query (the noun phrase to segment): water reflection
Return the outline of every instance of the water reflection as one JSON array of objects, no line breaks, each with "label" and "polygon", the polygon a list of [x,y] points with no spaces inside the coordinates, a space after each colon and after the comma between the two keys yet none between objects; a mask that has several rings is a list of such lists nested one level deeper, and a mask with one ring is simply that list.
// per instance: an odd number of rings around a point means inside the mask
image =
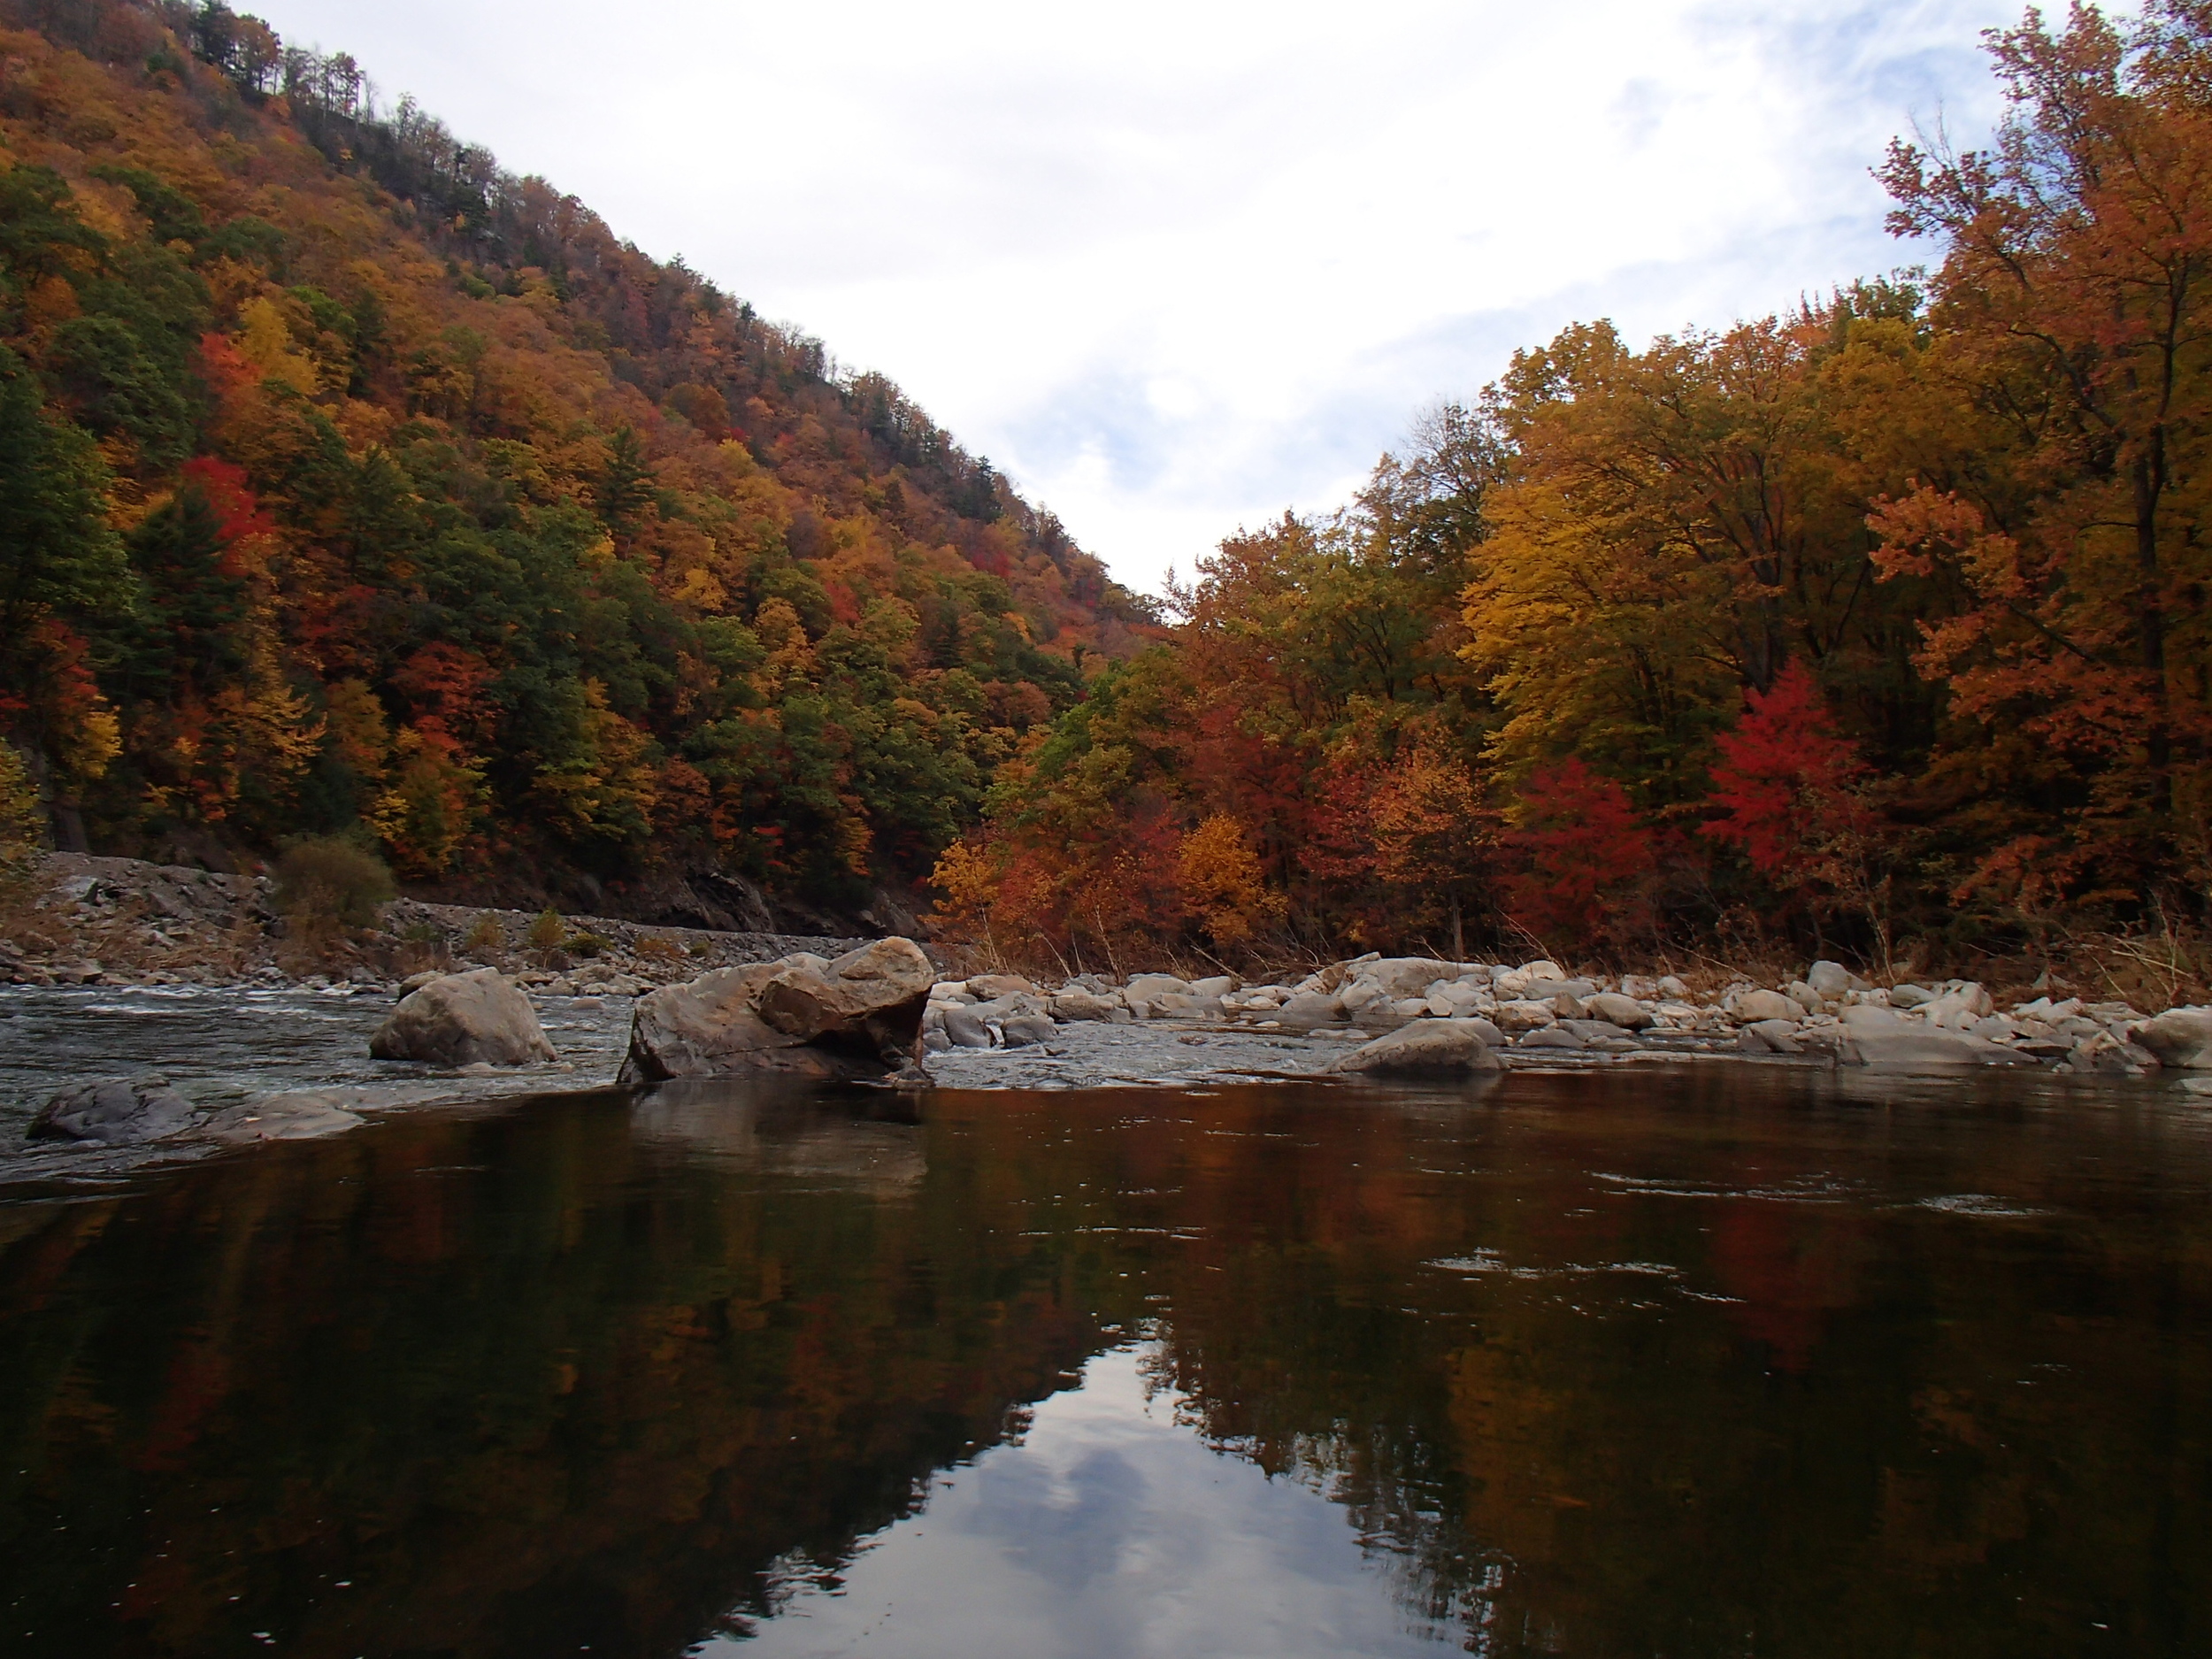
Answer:
[{"label": "water reflection", "polygon": [[788,1563],[765,1598],[775,1615],[748,1629],[749,1640],[716,1640],[699,1650],[726,1659],[804,1659],[872,1649],[922,1659],[1021,1655],[1041,1659],[1150,1655],[1263,1654],[1290,1659],[1435,1653],[1439,1627],[1409,1617],[1388,1555],[1349,1549],[1342,1509],[1302,1482],[1265,1477],[1241,1458],[1201,1442],[1159,1384],[1156,1356],[1147,1348],[1123,1348],[1091,1361],[1079,1388],[1041,1403],[1017,1443],[999,1447],[935,1480],[921,1513],[890,1528],[833,1572],[814,1563]]},{"label": "water reflection", "polygon": [[2196,1108],[2031,1080],[1939,1087],[1740,1070],[1612,1076],[1511,1076],[1485,1098],[1290,1086],[1195,1092],[957,1094],[720,1087],[544,1099],[492,1116],[393,1118],[347,1138],[213,1161],[83,1202],[0,1208],[0,1634],[27,1654],[510,1655],[849,1651],[1036,1655],[1387,1652],[1441,1643],[1494,1654],[2187,1654],[2210,1650],[2212,1137]]}]

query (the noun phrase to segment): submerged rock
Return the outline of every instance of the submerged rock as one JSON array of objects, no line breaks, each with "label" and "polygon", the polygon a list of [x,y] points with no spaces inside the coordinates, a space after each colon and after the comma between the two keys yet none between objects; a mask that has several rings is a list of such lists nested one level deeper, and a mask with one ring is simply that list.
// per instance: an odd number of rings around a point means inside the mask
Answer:
[{"label": "submerged rock", "polygon": [[370,1053],[376,1058],[457,1067],[476,1064],[512,1066],[554,1060],[557,1056],[526,995],[495,969],[486,968],[439,978],[404,996],[370,1040]]},{"label": "submerged rock", "polygon": [[55,1094],[39,1111],[27,1132],[30,1139],[87,1141],[110,1146],[135,1145],[166,1137],[190,1125],[196,1111],[190,1102],[169,1087],[165,1077],[148,1076],[134,1079],[114,1078],[101,1079]]}]

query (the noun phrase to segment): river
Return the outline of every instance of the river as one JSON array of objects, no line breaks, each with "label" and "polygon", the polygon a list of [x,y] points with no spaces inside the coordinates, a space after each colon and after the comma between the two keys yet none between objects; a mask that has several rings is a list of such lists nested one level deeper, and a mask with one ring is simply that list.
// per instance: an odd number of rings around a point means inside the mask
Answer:
[{"label": "river", "polygon": [[[2200,1655],[2212,1642],[2212,1114],[2174,1087],[2005,1076],[1937,1082],[1713,1063],[1517,1073],[1461,1090],[1320,1085],[930,1092],[694,1084],[639,1093],[597,1087],[388,1116],[343,1137],[231,1152],[104,1182],[0,1192],[0,1650],[29,1655]],[[129,1070],[159,1018],[83,993],[82,1022],[18,1005],[14,1068]],[[206,1089],[357,1079],[346,1040],[304,1040],[262,1079],[244,1015],[184,1003],[244,1035],[193,1074]],[[558,1045],[589,1058],[619,1040],[616,1016],[587,1010]],[[299,1010],[365,1021],[340,998]]]}]

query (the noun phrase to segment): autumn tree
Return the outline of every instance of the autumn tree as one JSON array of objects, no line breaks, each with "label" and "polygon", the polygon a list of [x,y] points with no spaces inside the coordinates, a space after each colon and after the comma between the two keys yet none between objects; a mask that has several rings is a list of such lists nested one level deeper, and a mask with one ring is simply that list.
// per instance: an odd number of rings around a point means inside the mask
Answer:
[{"label": "autumn tree", "polygon": [[1939,238],[1946,252],[1934,290],[1957,373],[2008,420],[1999,468],[1982,488],[1924,482],[1878,505],[1885,575],[1949,578],[1967,597],[1959,614],[1928,628],[1922,671],[1948,684],[1957,711],[2020,757],[1984,774],[2042,780],[1982,861],[1986,871],[2016,864],[2032,843],[2063,859],[2068,843],[2082,847],[2108,891],[2154,886],[2177,844],[2204,844],[2208,727],[2201,488],[2212,358],[2212,12],[2185,0],[2155,0],[2125,24],[2078,6],[2055,33],[2036,14],[1992,42],[2010,112],[1986,151],[1898,142],[1885,168],[1896,232]]},{"label": "autumn tree", "polygon": [[1499,839],[1507,864],[1506,908],[1509,919],[1548,946],[1565,949],[1600,944],[1626,945],[1647,940],[1655,919],[1655,878],[1660,868],[1659,841],[1637,818],[1624,787],[1574,757],[1532,774],[1520,790],[1510,826]]}]

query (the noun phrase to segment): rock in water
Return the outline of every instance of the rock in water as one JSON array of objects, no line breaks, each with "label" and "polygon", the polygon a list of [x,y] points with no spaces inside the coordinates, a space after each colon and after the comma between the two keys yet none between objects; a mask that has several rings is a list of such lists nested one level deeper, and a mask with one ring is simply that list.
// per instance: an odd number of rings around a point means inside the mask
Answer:
[{"label": "rock in water", "polygon": [[2138,1028],[2134,1040],[2168,1066],[2190,1069],[2212,1069],[2212,1010],[2196,1005],[2170,1009]]},{"label": "rock in water", "polygon": [[[919,1037],[934,972],[926,955],[910,940],[882,940],[832,961],[804,954],[763,964],[719,970],[641,998],[634,1010],[630,1045],[618,1079],[626,1084],[762,1071],[821,1078],[882,1076],[906,1064]],[[944,1010],[947,1033],[957,1044],[964,1010],[952,1004]]]},{"label": "rock in water", "polygon": [[1993,1041],[1964,1033],[1932,1028],[1874,1006],[1847,1008],[1843,1018],[1847,1035],[1841,1056],[1843,1064],[1880,1070],[1909,1071],[1979,1065],[2033,1064],[2032,1057]]},{"label": "rock in water", "polygon": [[1130,1017],[1125,1007],[1117,1002],[1079,988],[1060,991],[1050,999],[1050,1011],[1054,1018],[1065,1022],[1103,1022],[1127,1021]]},{"label": "rock in water", "polygon": [[1010,1048],[1042,1044],[1050,1041],[1055,1033],[1055,1025],[1050,1018],[1042,1015],[1016,1015],[1002,1021],[1001,1027],[1004,1046]]},{"label": "rock in water", "polygon": [[480,1063],[508,1067],[557,1058],[526,996],[493,968],[485,968],[442,977],[404,996],[372,1038],[369,1049],[373,1057],[455,1067]]},{"label": "rock in water", "polygon": [[1300,993],[1294,995],[1277,1010],[1276,1018],[1284,1028],[1301,1033],[1340,1023],[1347,1015],[1342,1003],[1333,995],[1318,993]]},{"label": "rock in water", "polygon": [[1431,1018],[1409,1025],[1339,1056],[1326,1069],[1333,1073],[1452,1079],[1502,1070],[1502,1066],[1471,1022]]},{"label": "rock in water", "polygon": [[189,1125],[196,1111],[190,1102],[170,1087],[165,1078],[150,1076],[134,1079],[114,1078],[101,1079],[56,1094],[40,1110],[27,1132],[30,1138],[88,1141],[104,1145],[134,1145],[163,1138]]},{"label": "rock in water", "polygon": [[838,1039],[865,1052],[889,1051],[903,1056],[916,1038],[936,972],[924,952],[910,940],[896,937],[878,941],[817,968],[808,964],[787,967],[766,981],[757,1001],[761,1016],[780,1031],[810,1043]]}]

